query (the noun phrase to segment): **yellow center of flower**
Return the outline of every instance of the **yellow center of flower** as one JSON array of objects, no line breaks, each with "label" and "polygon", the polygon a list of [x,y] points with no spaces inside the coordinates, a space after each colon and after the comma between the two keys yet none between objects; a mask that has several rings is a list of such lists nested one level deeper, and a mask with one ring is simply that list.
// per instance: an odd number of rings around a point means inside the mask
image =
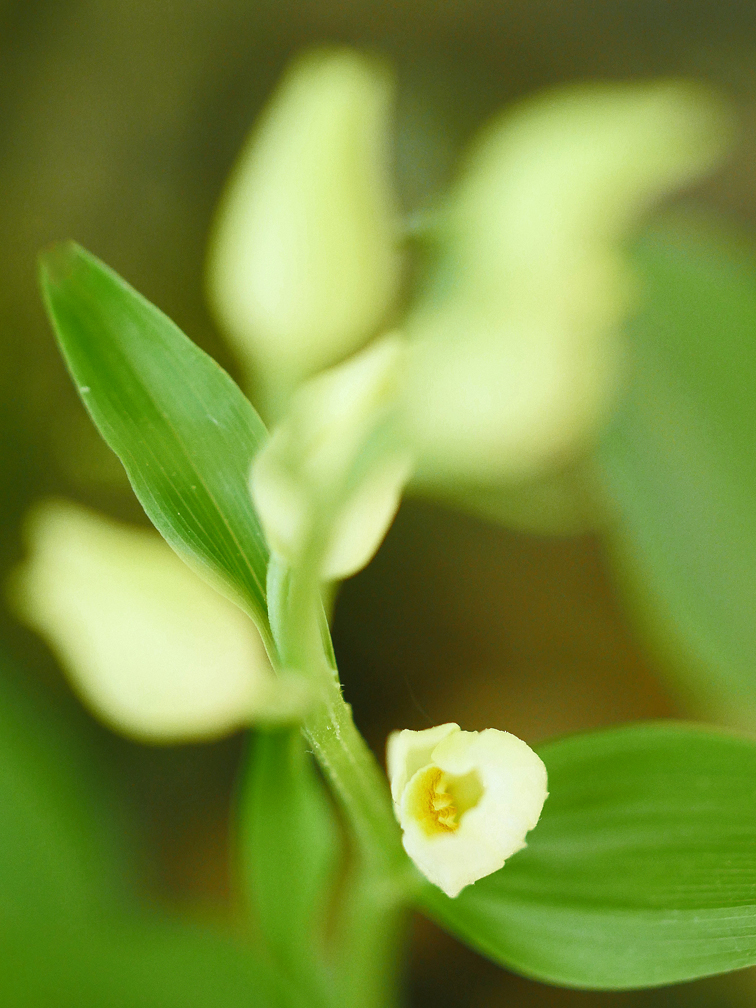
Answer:
[{"label": "yellow center of flower", "polygon": [[446,773],[437,766],[429,765],[412,782],[409,797],[409,806],[411,814],[429,836],[441,833],[452,833],[458,829],[462,815],[477,804],[483,792],[483,788],[478,774],[474,771],[463,776],[456,776]]},{"label": "yellow center of flower", "polygon": [[428,814],[438,829],[453,831],[458,828],[457,809],[454,804],[454,800],[447,790],[447,775],[438,769],[433,769],[428,782]]}]

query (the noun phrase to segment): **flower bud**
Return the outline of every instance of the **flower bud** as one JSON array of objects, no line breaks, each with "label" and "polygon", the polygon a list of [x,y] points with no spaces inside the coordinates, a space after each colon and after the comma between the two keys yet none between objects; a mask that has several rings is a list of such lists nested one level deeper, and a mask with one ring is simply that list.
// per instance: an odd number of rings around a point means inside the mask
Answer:
[{"label": "flower bud", "polygon": [[501,868],[511,855],[526,846],[525,835],[536,826],[547,795],[547,776],[544,764],[527,744],[508,733],[491,728],[480,732],[465,732],[452,723],[421,731],[406,730],[390,734],[387,747],[388,770],[397,818],[403,830],[403,846],[422,873],[449,896],[454,898],[465,887]]},{"label": "flower bud", "polygon": [[392,423],[404,346],[397,334],[381,339],[345,363],[321,373],[298,390],[286,415],[254,462],[251,480],[252,495],[271,549],[284,558],[290,566],[300,566],[315,557],[319,575],[326,581],[350,576],[369,562],[384,536],[398,507],[401,491],[410,473],[411,457],[396,440]]},{"label": "flower bud", "polygon": [[528,100],[490,125],[476,142],[451,198],[439,242],[442,257],[436,277],[406,321],[404,329],[411,345],[406,400],[407,429],[419,452],[419,479],[428,484],[459,483],[473,485],[534,478],[549,468],[564,466],[585,449],[606,412],[616,385],[620,358],[616,334],[632,303],[634,284],[620,247],[649,204],[698,178],[715,164],[727,144],[729,120],[720,106],[705,90],[684,83],[589,85],[552,91]]},{"label": "flower bud", "polygon": [[14,604],[25,622],[44,637],[60,660],[75,690],[94,713],[116,730],[144,742],[170,743],[217,738],[257,719],[289,719],[291,715],[281,691],[301,694],[300,682],[288,679],[281,689],[271,670],[259,636],[248,616],[195,575],[156,533],[121,525],[71,503],[47,502],[37,507],[26,525],[30,557],[19,569],[11,586]]},{"label": "flower bud", "polygon": [[219,209],[209,260],[209,293],[221,323],[275,415],[300,380],[351,355],[373,335],[391,307],[398,283],[397,220],[389,173],[388,132],[392,87],[383,67],[349,50],[312,53],[294,62],[241,155]]}]

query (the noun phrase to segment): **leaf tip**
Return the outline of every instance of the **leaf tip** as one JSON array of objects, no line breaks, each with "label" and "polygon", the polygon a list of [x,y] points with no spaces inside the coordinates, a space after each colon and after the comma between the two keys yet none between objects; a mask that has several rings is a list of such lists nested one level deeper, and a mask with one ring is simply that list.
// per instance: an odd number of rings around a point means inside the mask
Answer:
[{"label": "leaf tip", "polygon": [[39,264],[40,278],[43,288],[49,286],[60,286],[69,280],[76,264],[80,259],[84,250],[74,240],[66,240],[53,243],[42,250],[39,256]]}]

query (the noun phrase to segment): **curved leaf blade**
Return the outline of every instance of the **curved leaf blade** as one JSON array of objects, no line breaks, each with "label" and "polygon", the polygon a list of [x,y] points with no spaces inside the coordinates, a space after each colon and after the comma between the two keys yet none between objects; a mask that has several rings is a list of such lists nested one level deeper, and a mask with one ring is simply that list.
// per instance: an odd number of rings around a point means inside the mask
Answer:
[{"label": "curved leaf blade", "polygon": [[268,638],[264,588],[268,550],[246,485],[251,463],[266,434],[262,421],[230,377],[163,314],[102,263],[73,242],[53,246],[41,259],[41,282],[46,304],[66,363],[84,403],[104,439],[122,460],[135,492],[151,520],[177,553],[217,588],[246,610]]},{"label": "curved leaf blade", "polygon": [[644,306],[627,330],[630,359],[629,380],[616,416],[603,438],[597,460],[618,521],[606,530],[613,562],[648,635],[695,704],[729,724],[752,730],[756,722],[756,410],[756,249],[720,227],[682,217],[657,224],[635,247],[635,260],[643,282]]},{"label": "curved leaf blade", "polygon": [[628,989],[667,984],[756,964],[756,742],[680,723],[652,723],[570,737],[539,748],[548,768],[550,795],[539,824],[529,836],[528,845],[502,868],[450,900],[431,885],[423,890],[422,907],[441,924],[492,959],[529,976],[561,985],[601,989]]}]

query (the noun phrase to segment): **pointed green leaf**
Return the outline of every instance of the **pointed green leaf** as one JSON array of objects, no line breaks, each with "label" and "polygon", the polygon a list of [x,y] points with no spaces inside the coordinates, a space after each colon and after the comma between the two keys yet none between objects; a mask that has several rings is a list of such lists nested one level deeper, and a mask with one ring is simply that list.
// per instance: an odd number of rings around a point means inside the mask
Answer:
[{"label": "pointed green leaf", "polygon": [[628,385],[618,414],[602,443],[599,460],[618,520],[609,533],[614,560],[642,611],[649,634],[661,644],[684,677],[684,685],[718,717],[751,730],[756,723],[756,344],[756,250],[737,237],[699,221],[681,218],[658,225],[638,246],[635,255],[642,276],[645,307],[629,328]]},{"label": "pointed green leaf", "polygon": [[550,795],[538,826],[528,835],[528,847],[512,857],[503,869],[465,889],[455,900],[428,885],[422,897],[424,908],[444,926],[494,960],[520,972],[553,983],[579,987],[617,989],[661,985],[756,964],[756,742],[681,723],[652,723],[575,736],[539,748],[548,770]]},{"label": "pointed green leaf", "polygon": [[151,520],[177,553],[224,594],[248,611],[268,637],[264,594],[267,548],[246,486],[250,464],[266,434],[262,422],[231,378],[158,310],[97,259],[72,242],[56,246],[42,256],[41,281],[46,303],[64,356],[76,386],[100,433],[123,462],[135,491]]}]

